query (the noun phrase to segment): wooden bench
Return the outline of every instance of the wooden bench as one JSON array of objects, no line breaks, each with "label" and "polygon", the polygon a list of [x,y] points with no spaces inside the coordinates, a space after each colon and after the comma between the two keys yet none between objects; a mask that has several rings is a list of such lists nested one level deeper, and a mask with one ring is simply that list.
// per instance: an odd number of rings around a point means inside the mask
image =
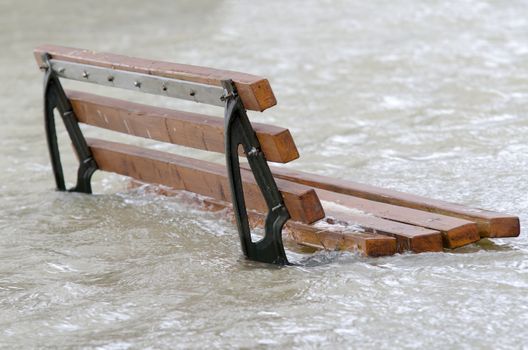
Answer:
[{"label": "wooden bench", "polygon": [[[58,190],[66,190],[55,132],[54,109],[59,111],[65,124],[80,162],[77,184],[72,191],[91,193],[90,177],[98,169],[125,175],[142,182],[167,186],[161,191],[165,194],[186,191],[201,195],[206,203],[216,208],[233,208],[244,254],[251,259],[281,264],[288,263],[282,244],[282,227],[286,236],[300,244],[325,249],[358,250],[369,256],[383,256],[405,251],[422,252],[435,252],[466,245],[477,241],[482,237],[514,237],[520,234],[518,217],[468,207],[357,183],[292,170],[285,167],[269,167],[267,162],[287,163],[298,158],[299,153],[288,129],[259,123],[249,123],[245,110],[263,111],[274,106],[276,99],[267,79],[243,73],[141,59],[45,44],[34,51],[38,66],[45,71],[45,107],[47,139]],[[76,91],[63,91],[59,78],[70,79],[206,103],[224,108],[224,118],[157,107]],[[225,153],[227,166],[174,154],[111,141],[84,137],[78,122],[131,135],[208,151]],[[249,225],[265,227],[265,238],[257,242],[251,241]],[[239,156],[247,157],[248,163],[239,163]]]}]

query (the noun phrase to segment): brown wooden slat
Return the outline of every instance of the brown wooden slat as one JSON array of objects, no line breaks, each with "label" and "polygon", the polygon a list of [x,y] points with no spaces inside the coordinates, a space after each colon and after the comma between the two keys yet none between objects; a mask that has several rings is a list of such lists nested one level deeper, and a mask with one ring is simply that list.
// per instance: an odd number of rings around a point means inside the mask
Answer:
[{"label": "brown wooden slat", "polygon": [[[392,255],[396,253],[396,239],[388,236],[373,233],[359,232],[354,232],[345,226],[328,224],[326,223],[322,225],[317,223],[310,225],[296,221],[290,220],[286,224],[283,233],[284,237],[292,240],[299,244],[319,249],[334,250],[358,251],[367,256],[374,257]],[[192,203],[200,205],[204,209],[216,211],[217,210],[232,209],[230,203],[217,200],[207,197],[185,196],[184,192],[171,189],[154,186],[148,188],[158,194],[171,196],[174,195],[179,195],[181,199],[185,199]],[[265,214],[249,210],[248,215],[252,227],[263,227]],[[134,187],[142,185],[142,183],[133,180],[130,185]],[[325,222],[324,219],[320,222]]]},{"label": "brown wooden slat", "polygon": [[[123,144],[95,139],[86,139],[90,147],[99,169],[126,175],[145,182],[163,185],[211,197],[219,200],[230,201],[230,191],[225,167],[219,164],[198,160],[177,155]],[[282,194],[286,206],[292,219],[306,223],[312,223],[324,217],[324,211],[314,190],[306,186],[282,180],[276,180],[277,185]],[[267,213],[267,206],[253,177],[243,172],[242,177],[247,208]]]},{"label": "brown wooden slat", "polygon": [[472,208],[457,204],[401,192],[334,178],[283,168],[274,167],[272,171],[275,177],[314,187],[380,202],[456,217],[467,220],[476,222],[481,237],[517,237],[520,233],[519,217],[486,210]]},{"label": "brown wooden slat", "polygon": [[326,250],[361,251],[367,256],[375,257],[393,255],[397,252],[397,240],[392,237],[373,233],[353,232],[349,232],[341,227],[321,228],[311,225],[309,225],[294,221],[288,221],[285,226],[290,237],[299,244]]},{"label": "brown wooden slat", "polygon": [[390,236],[396,238],[397,252],[411,251],[416,253],[429,252],[438,252],[443,250],[442,235],[439,231],[397,222],[363,214],[352,211],[348,208],[336,208],[334,203],[323,201],[323,207],[328,217],[340,224],[352,227],[357,226],[365,231]]},{"label": "brown wooden slat", "polygon": [[[78,120],[83,123],[115,131],[175,144],[216,152],[224,152],[224,119],[199,114],[156,107],[96,95],[77,91],[66,91]],[[288,129],[260,123],[252,123],[264,153],[268,161],[285,163],[298,158],[299,154],[292,137]]]},{"label": "brown wooden slat", "polygon": [[418,210],[369,200],[352,196],[320,189],[316,189],[319,198],[323,201],[333,202],[346,207],[368,213],[381,218],[440,231],[443,237],[444,247],[449,248],[457,248],[480,240],[476,223],[469,221],[453,217]]},{"label": "brown wooden slat", "polygon": [[232,79],[236,85],[238,93],[241,98],[246,109],[261,111],[276,105],[276,100],[268,80],[262,77],[238,72],[181,64],[137,58],[114,54],[97,52],[88,50],[52,45],[42,45],[33,50],[39,68],[44,66],[41,57],[42,53],[49,53],[53,59],[85,64],[101,67],[109,68],[158,76],[200,83],[210,85],[221,86],[221,80]]}]

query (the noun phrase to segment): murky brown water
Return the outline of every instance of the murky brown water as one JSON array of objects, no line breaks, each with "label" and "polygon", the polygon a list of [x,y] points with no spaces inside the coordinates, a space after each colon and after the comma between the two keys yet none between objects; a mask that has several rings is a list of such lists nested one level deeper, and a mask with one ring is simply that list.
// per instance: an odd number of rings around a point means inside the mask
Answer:
[{"label": "murky brown water", "polygon": [[[45,42],[257,73],[269,77],[279,102],[279,106],[252,119],[290,127],[303,155],[293,167],[520,215],[524,227],[528,222],[528,7],[527,1],[268,1],[260,3],[221,1],[24,1],[0,0],[0,150],[0,346],[7,349],[22,348],[315,348],[528,348],[528,243],[526,229],[518,239],[488,241],[452,252],[369,259],[349,253],[320,253],[313,256],[292,248],[290,254],[308,266],[285,268],[264,267],[242,260],[235,227],[216,214],[202,212],[171,199],[127,191],[124,182],[117,176],[98,174],[94,180],[99,196],[55,193],[45,144],[41,108],[41,75],[32,58],[32,47]],[[147,98],[177,108],[180,102]],[[130,96],[120,91],[110,92],[117,96]]]}]

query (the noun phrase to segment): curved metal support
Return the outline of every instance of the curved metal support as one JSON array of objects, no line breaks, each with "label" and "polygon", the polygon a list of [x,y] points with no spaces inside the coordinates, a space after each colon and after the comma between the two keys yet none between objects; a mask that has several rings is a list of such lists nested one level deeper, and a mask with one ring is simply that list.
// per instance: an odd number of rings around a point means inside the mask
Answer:
[{"label": "curved metal support", "polygon": [[[260,149],[260,144],[250,123],[241,100],[238,95],[234,84],[231,80],[221,81],[225,91],[224,99],[226,103],[225,116],[225,150],[228,176],[231,190],[233,207],[243,251],[247,258],[257,261],[282,265],[289,264],[282,242],[282,229],[285,223],[290,217],[264,156]],[[265,221],[265,237],[257,242],[252,242],[244,195],[238,156],[238,145],[242,145],[247,156],[248,161],[257,183],[266,202],[269,211]]]},{"label": "curved metal support", "polygon": [[91,185],[90,181],[93,174],[97,169],[97,165],[93,157],[81,131],[71,105],[64,91],[58,78],[49,65],[49,55],[43,54],[43,60],[47,65],[46,72],[44,78],[44,109],[45,127],[48,147],[56,184],[58,191],[66,191],[66,189],[57,138],[54,115],[54,110],[57,109],[60,114],[72,142],[80,163],[77,175],[77,185],[68,191],[76,192],[92,193]]}]

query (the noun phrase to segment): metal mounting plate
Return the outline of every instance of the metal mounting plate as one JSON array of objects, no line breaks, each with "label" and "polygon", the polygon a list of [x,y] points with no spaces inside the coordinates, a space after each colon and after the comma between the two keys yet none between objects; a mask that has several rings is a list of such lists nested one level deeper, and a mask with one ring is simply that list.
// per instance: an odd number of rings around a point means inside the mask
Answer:
[{"label": "metal mounting plate", "polygon": [[152,94],[178,98],[223,107],[225,106],[225,102],[221,99],[224,93],[222,86],[214,86],[181,80],[167,78],[145,74],[94,66],[51,59],[49,63],[53,71],[57,76],[62,78],[97,84],[111,87],[115,87]]}]

